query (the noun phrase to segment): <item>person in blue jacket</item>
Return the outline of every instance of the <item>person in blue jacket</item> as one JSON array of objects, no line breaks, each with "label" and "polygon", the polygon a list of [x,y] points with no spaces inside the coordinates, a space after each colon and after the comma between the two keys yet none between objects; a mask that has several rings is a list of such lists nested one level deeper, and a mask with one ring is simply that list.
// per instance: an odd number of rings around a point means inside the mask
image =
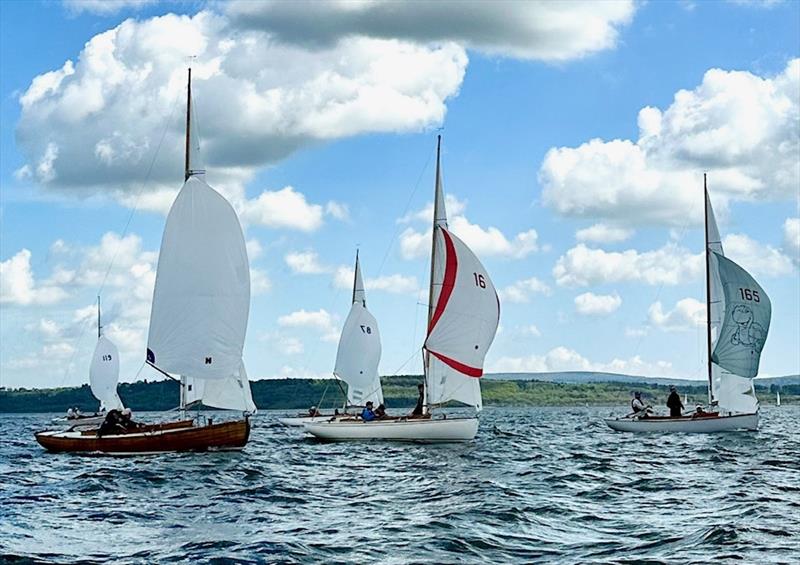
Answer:
[{"label": "person in blue jacket", "polygon": [[361,414],[361,417],[363,421],[367,422],[375,420],[376,418],[375,412],[373,410],[373,403],[369,400],[366,405]]}]

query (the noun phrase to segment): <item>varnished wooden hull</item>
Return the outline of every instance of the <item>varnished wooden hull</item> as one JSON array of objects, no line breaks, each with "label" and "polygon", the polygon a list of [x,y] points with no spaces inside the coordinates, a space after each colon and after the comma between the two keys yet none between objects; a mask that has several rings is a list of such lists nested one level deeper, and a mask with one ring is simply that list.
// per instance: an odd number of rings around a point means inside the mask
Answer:
[{"label": "varnished wooden hull", "polygon": [[96,431],[88,431],[75,430],[38,432],[34,435],[39,444],[49,451],[58,453],[109,454],[124,455],[154,453],[240,449],[245,446],[249,438],[250,428],[249,419],[245,419],[202,426],[196,426],[191,420],[148,426],[143,430],[129,433],[97,437]]}]

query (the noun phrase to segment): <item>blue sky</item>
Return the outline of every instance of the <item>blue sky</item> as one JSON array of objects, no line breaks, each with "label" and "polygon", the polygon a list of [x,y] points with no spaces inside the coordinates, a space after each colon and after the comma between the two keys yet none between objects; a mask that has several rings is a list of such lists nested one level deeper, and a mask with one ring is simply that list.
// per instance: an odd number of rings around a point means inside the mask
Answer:
[{"label": "blue sky", "polygon": [[488,2],[454,14],[439,13],[441,4],[414,5],[387,16],[380,2],[348,11],[335,4],[317,3],[314,10],[294,10],[291,3],[117,2],[4,2],[0,7],[2,122],[0,259],[3,263],[0,330],[0,386],[57,386],[84,383],[94,340],[92,305],[102,282],[106,332],[121,348],[124,380],[154,377],[142,371],[154,267],[166,211],[181,183],[183,81],[188,55],[194,55],[198,157],[211,184],[229,197],[242,218],[250,248],[254,288],[245,358],[251,378],[330,375],[339,330],[349,309],[348,270],[359,245],[369,307],[380,323],[383,342],[382,374],[420,372],[428,267],[425,209],[432,201],[435,137],[442,126],[444,182],[453,230],[476,249],[502,295],[501,329],[486,360],[486,371],[601,370],[702,379],[704,363],[702,244],[702,173],[706,170],[728,256],[750,270],[773,299],[773,321],[762,359],[762,375],[800,373],[800,213],[800,4],[793,2],[697,2],[510,4],[500,11]]}]

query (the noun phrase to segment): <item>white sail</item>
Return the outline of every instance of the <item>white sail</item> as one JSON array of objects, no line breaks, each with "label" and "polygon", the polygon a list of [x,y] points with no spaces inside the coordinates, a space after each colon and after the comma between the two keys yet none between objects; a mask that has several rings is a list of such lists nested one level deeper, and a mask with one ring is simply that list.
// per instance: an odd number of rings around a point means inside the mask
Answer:
[{"label": "white sail", "polygon": [[725,256],[710,200],[706,192],[708,216],[707,221],[707,233],[709,260],[710,319],[712,332],[711,381],[712,397],[724,411],[752,414],[759,409],[752,380],[757,375],[760,356],[770,323],[771,307],[768,296],[753,278],[743,269]]},{"label": "white sail", "polygon": [[191,176],[181,189],[168,215],[161,246],[152,306],[148,344],[148,361],[164,371],[204,379],[226,379],[237,373],[240,367],[249,311],[250,291],[249,265],[242,231],[234,210],[222,196],[200,179]]},{"label": "white sail", "polygon": [[122,409],[123,405],[117,393],[117,386],[120,370],[118,349],[106,336],[101,336],[98,340],[92,359],[89,374],[90,388],[96,399],[100,401],[101,410]]},{"label": "white sail", "polygon": [[237,374],[224,379],[205,380],[187,377],[183,380],[185,388],[185,402],[187,406],[199,402],[208,407],[241,411],[251,413],[256,413],[257,409],[252,397],[251,388],[243,362]]},{"label": "white sail", "polygon": [[367,309],[363,282],[361,276],[360,265],[357,256],[355,270],[353,300],[352,306],[343,328],[338,347],[334,375],[348,384],[347,398],[348,406],[362,406],[371,400],[376,406],[384,402],[378,370],[381,354],[381,341],[377,321]]},{"label": "white sail", "polygon": [[434,234],[436,238],[433,275],[433,299],[434,309],[429,325],[425,348],[428,353],[428,401],[433,404],[456,400],[480,409],[482,405],[478,378],[482,376],[484,359],[493,340],[499,323],[499,300],[494,286],[487,272],[476,256],[461,240],[444,228],[437,227]]}]

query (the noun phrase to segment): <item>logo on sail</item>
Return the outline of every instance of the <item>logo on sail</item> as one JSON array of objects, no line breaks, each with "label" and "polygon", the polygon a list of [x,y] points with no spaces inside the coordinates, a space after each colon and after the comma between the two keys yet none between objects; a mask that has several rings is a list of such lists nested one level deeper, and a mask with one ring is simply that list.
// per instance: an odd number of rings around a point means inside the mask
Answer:
[{"label": "logo on sail", "polygon": [[752,310],[749,306],[740,304],[734,307],[731,311],[731,320],[736,324],[736,328],[731,336],[731,344],[735,346],[740,346],[749,348],[754,352],[761,352],[765,342],[767,333],[761,325],[754,321],[754,315]]}]

